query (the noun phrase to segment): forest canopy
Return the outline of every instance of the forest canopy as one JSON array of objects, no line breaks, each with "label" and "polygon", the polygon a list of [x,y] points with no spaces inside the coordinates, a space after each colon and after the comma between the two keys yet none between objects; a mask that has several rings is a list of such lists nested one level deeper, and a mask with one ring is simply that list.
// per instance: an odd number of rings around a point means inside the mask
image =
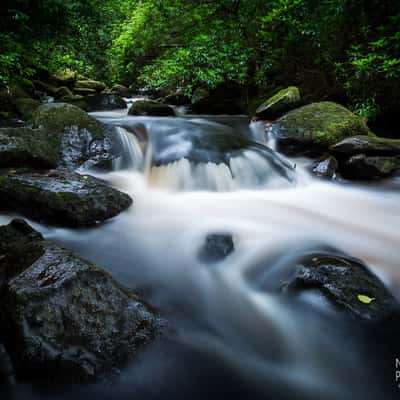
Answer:
[{"label": "forest canopy", "polygon": [[198,87],[212,89],[223,83],[230,82],[243,87],[250,93],[261,94],[273,88],[294,84],[299,86],[305,94],[317,99],[330,98],[341,98],[356,111],[370,117],[385,111],[398,109],[397,95],[400,89],[400,2],[375,0],[136,0],[36,0],[7,0],[2,2],[0,45],[0,80],[4,82],[32,77],[44,70],[53,71],[69,68],[91,77],[115,83],[190,94]]}]

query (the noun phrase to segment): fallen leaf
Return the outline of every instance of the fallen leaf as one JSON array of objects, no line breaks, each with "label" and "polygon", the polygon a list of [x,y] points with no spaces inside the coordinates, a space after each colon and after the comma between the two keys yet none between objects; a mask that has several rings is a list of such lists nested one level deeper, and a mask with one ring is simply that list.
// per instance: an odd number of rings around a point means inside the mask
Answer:
[{"label": "fallen leaf", "polygon": [[366,295],[359,294],[357,297],[357,298],[361,303],[368,304],[372,303],[375,299],[376,298],[372,298]]}]

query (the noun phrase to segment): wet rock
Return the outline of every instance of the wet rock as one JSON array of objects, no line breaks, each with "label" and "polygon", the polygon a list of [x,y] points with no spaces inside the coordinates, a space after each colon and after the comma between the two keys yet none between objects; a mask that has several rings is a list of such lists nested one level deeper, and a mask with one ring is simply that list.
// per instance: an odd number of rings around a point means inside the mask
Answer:
[{"label": "wet rock", "polygon": [[369,136],[361,135],[347,138],[337,143],[330,147],[331,152],[339,157],[344,157],[359,154],[378,156],[383,156],[400,155],[400,140],[394,139],[383,138],[371,135]]},{"label": "wet rock", "polygon": [[100,180],[90,176],[82,175],[64,170],[54,170],[38,172],[26,172],[22,170],[2,170],[0,174],[0,204],[7,210],[15,211],[41,222],[54,223],[69,226],[89,226],[113,217],[129,207],[132,203],[132,199],[128,195],[110,187]]},{"label": "wet rock", "polygon": [[257,118],[262,119],[270,120],[275,119],[281,116],[285,113],[295,108],[299,105],[301,99],[299,89],[296,87],[292,86],[281,90],[277,93],[263,102],[256,110],[255,114]]},{"label": "wet rock", "polygon": [[100,93],[104,90],[106,89],[106,85],[102,82],[93,80],[78,80],[74,89],[74,93],[82,94],[78,92],[82,89],[87,89],[95,91],[96,93]]},{"label": "wet rock", "polygon": [[[301,293],[308,290],[318,290],[334,305],[339,309],[343,310],[355,318],[370,322],[376,322],[396,316],[400,317],[400,305],[377,276],[370,271],[365,264],[360,261],[345,255],[322,251],[304,255],[297,263],[294,274],[284,286],[282,290],[292,293]],[[361,301],[365,298],[358,296],[366,296],[366,301]]]},{"label": "wet rock", "polygon": [[77,74],[75,71],[68,69],[58,70],[54,75],[53,74],[50,78],[51,82],[56,86],[59,87],[68,87],[66,88],[72,89],[74,86],[77,80]]},{"label": "wet rock", "polygon": [[67,168],[72,169],[84,166],[86,168],[93,166],[99,163],[110,161],[119,155],[116,149],[115,134],[115,128],[101,123],[77,107],[66,103],[53,103],[40,106],[33,115],[32,120],[33,124],[58,140],[58,145],[60,149],[60,165]]},{"label": "wet rock", "polygon": [[41,103],[39,101],[29,98],[22,98],[15,100],[15,106],[19,115],[22,119],[26,121],[30,120],[35,110],[39,107]]},{"label": "wet rock", "polygon": [[126,87],[122,85],[117,84],[112,87],[110,92],[115,95],[122,97],[126,97],[126,98],[130,97],[131,94],[129,88]]},{"label": "wet rock", "polygon": [[186,105],[190,103],[190,98],[187,96],[183,94],[179,93],[174,93],[167,96],[163,99],[163,103],[164,103],[177,106],[181,106]]},{"label": "wet rock", "polygon": [[59,162],[59,154],[57,146],[57,141],[50,135],[39,129],[32,129],[23,127],[17,128],[0,128],[0,167],[19,167],[48,168],[56,167]]},{"label": "wet rock", "polygon": [[194,104],[195,104],[208,97],[209,97],[210,94],[208,90],[204,88],[196,88],[193,93],[191,99],[191,103]]},{"label": "wet rock", "polygon": [[33,83],[37,91],[43,92],[51,96],[55,96],[58,88],[56,86],[49,84],[51,83],[46,83],[42,81],[38,80],[34,80]]},{"label": "wet rock", "polygon": [[359,180],[366,180],[383,178],[388,176],[400,169],[400,156],[367,156],[364,154],[358,154],[341,163],[340,166],[340,172],[342,176],[348,179]]},{"label": "wet rock", "polygon": [[88,88],[85,88],[77,87],[75,88],[74,89],[74,94],[77,95],[85,97],[86,96],[95,95],[97,94],[96,90]]},{"label": "wet rock", "polygon": [[210,234],[206,236],[205,242],[200,250],[198,255],[200,260],[205,263],[222,261],[224,259],[234,251],[234,243],[233,238],[231,234],[226,234],[218,233],[216,234]]},{"label": "wet rock", "polygon": [[67,87],[63,86],[58,88],[54,96],[56,100],[71,100],[75,97],[71,90]]},{"label": "wet rock", "polygon": [[127,105],[123,98],[117,95],[105,93],[101,93],[103,94],[99,94],[87,96],[75,103],[73,103],[88,112],[101,111],[120,109],[126,109]]},{"label": "wet rock", "polygon": [[338,168],[338,162],[335,157],[331,156],[329,156],[324,159],[316,162],[313,166],[312,169],[312,173],[317,177],[330,179],[334,177]]},{"label": "wet rock", "polygon": [[5,347],[10,355],[18,380],[23,382],[42,381],[54,383],[74,383],[92,381],[118,372],[118,369],[133,359],[142,348],[153,341],[162,331],[162,322],[155,312],[139,298],[113,280],[111,276],[93,264],[80,258],[71,252],[51,242],[46,241],[23,221],[15,220],[8,225],[0,228],[0,249],[3,256],[0,262],[0,269],[7,278],[0,293],[0,318]]},{"label": "wet rock", "polygon": [[129,110],[128,115],[144,116],[176,116],[174,109],[169,105],[154,101],[148,100],[140,100],[134,102]]},{"label": "wet rock", "polygon": [[323,152],[336,143],[348,137],[359,135],[370,135],[370,132],[363,120],[341,105],[331,102],[322,102],[318,103],[314,103],[292,110],[277,121],[277,143],[280,150],[288,154],[304,153],[308,151]]}]

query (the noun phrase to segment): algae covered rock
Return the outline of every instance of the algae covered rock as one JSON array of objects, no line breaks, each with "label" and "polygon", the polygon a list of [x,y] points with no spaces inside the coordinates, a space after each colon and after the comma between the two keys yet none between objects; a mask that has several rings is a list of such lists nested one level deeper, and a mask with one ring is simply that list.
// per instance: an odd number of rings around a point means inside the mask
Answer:
[{"label": "algae covered rock", "polygon": [[60,165],[72,169],[82,166],[88,167],[111,160],[116,156],[114,142],[115,128],[103,124],[95,119],[79,108],[70,104],[64,103],[53,103],[40,106],[34,113],[32,119],[34,126],[42,129],[49,134],[54,136],[59,142],[60,152]]},{"label": "algae covered rock", "polygon": [[78,80],[75,87],[74,91],[78,93],[80,89],[87,89],[95,91],[96,93],[100,93],[104,90],[106,89],[106,85],[102,82],[88,79],[89,80]]},{"label": "algae covered rock", "polygon": [[59,162],[59,154],[57,146],[57,142],[52,135],[47,134],[45,131],[38,129],[32,129],[24,127],[16,128],[0,128],[0,167],[18,167],[49,168],[56,167]]},{"label": "algae covered rock", "polygon": [[39,107],[41,103],[39,101],[29,98],[21,98],[16,100],[15,101],[15,106],[20,117],[25,121],[30,120],[35,110]]},{"label": "algae covered rock", "polygon": [[36,172],[27,172],[23,170],[2,170],[0,174],[0,204],[7,210],[15,211],[41,222],[54,223],[69,226],[89,226],[113,217],[129,207],[132,203],[132,199],[128,195],[108,186],[100,180],[90,176],[82,175],[64,170],[55,170]]},{"label": "algae covered rock", "polygon": [[310,104],[291,111],[277,121],[277,142],[280,150],[289,153],[297,153],[307,151],[318,151],[325,150],[334,144],[346,138],[357,135],[371,135],[371,134],[363,119],[357,116],[343,106],[333,102],[320,102]]},{"label": "algae covered rock", "polygon": [[14,219],[9,225],[0,227],[0,248],[2,256],[0,263],[1,275],[5,277],[0,294],[0,316],[3,340],[19,381],[38,381],[56,383],[74,383],[92,381],[116,373],[118,369],[133,359],[142,348],[153,341],[161,333],[163,322],[153,309],[131,292],[118,284],[110,275],[93,264],[80,258],[71,252],[51,242],[43,240],[42,236],[23,221]]},{"label": "algae covered rock", "polygon": [[279,117],[285,113],[295,108],[299,105],[301,99],[300,92],[298,88],[294,86],[289,87],[281,90],[277,93],[262,103],[256,110],[255,114],[258,118],[263,119],[271,120]]}]

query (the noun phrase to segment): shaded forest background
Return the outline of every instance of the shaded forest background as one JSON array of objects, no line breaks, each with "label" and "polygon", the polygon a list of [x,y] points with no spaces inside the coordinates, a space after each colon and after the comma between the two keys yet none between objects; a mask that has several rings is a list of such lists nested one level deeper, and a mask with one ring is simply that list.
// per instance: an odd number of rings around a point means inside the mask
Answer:
[{"label": "shaded forest background", "polygon": [[135,88],[144,87],[172,93],[179,91],[190,96],[196,88],[213,89],[222,85],[240,86],[248,96],[260,96],[271,92],[282,86],[298,85],[304,94],[313,100],[332,99],[340,101],[370,120],[395,116],[400,110],[400,1],[374,0],[117,0],[3,0],[1,5],[0,30],[0,81],[6,84],[16,80],[33,79],[48,71],[55,72],[67,68],[78,71],[81,75],[103,80],[110,84],[119,83]]}]

